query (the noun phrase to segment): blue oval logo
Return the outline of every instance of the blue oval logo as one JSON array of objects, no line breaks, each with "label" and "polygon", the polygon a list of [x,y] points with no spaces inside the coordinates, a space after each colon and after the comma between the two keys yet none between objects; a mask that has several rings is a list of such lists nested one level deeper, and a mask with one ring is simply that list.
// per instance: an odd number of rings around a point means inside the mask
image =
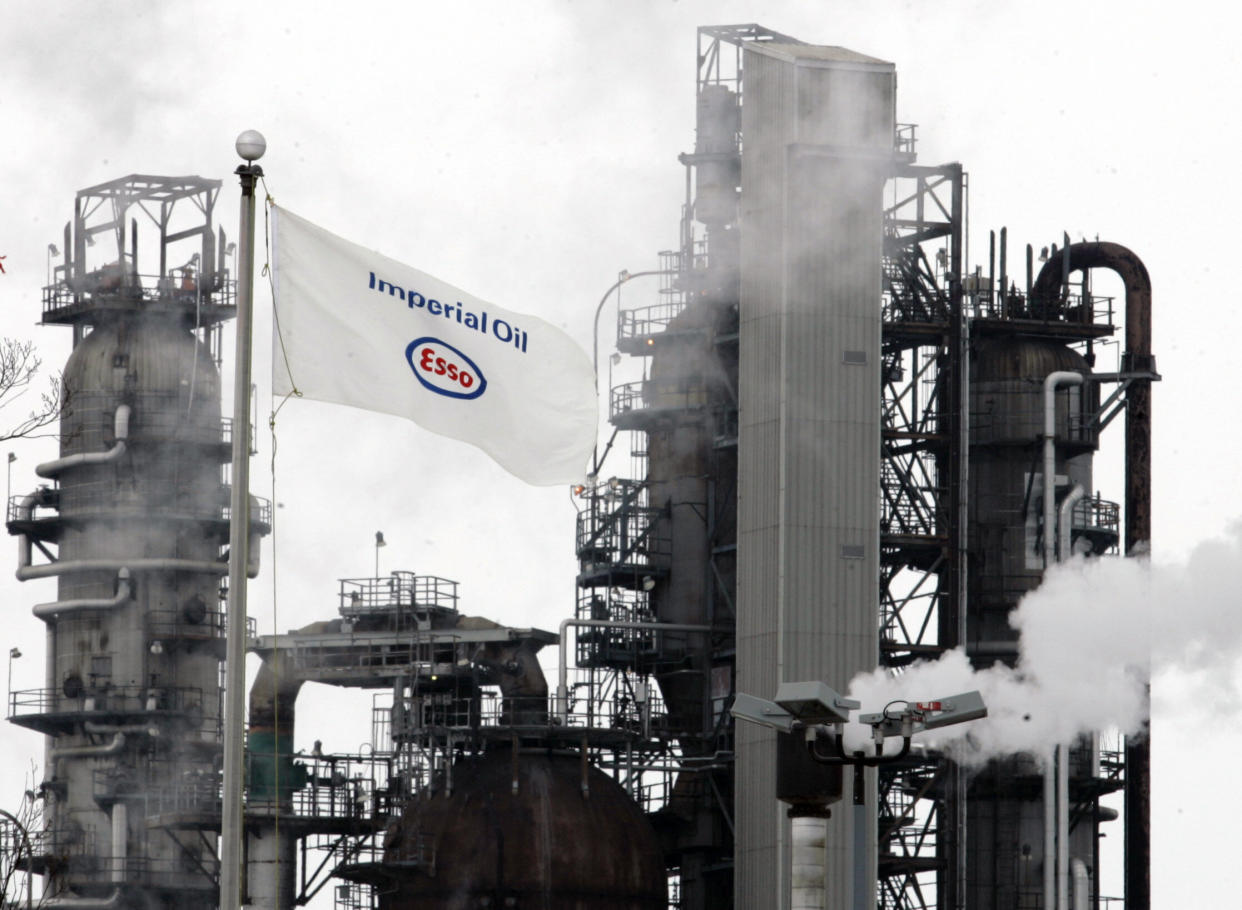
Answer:
[{"label": "blue oval logo", "polygon": [[487,382],[476,364],[468,355],[451,345],[437,338],[426,336],[414,340],[406,348],[406,358],[417,379],[428,390],[447,397],[467,400],[479,398],[486,389]]}]

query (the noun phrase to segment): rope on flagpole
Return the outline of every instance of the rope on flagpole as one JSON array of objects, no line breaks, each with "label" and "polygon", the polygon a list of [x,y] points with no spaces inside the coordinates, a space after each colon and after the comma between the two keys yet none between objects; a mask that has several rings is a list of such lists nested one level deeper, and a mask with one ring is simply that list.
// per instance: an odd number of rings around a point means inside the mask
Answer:
[{"label": "rope on flagpole", "polygon": [[[278,444],[276,429],[276,415],[291,396],[301,397],[301,393],[293,382],[281,332],[276,304],[276,293],[271,266],[271,235],[270,212],[275,203],[264,179],[260,177],[265,196],[264,212],[265,220],[264,238],[265,246],[265,261],[260,274],[268,280],[272,303],[273,325],[293,388],[270,413],[269,424],[271,447],[270,466],[271,488],[271,526],[270,530],[272,569],[272,637],[279,635],[277,562],[278,512],[276,459]],[[278,648],[272,655],[273,685],[273,713],[279,716],[280,682],[283,666]],[[276,753],[273,757],[273,784],[278,807],[280,802],[280,741],[278,732],[273,741],[273,748]],[[280,811],[275,812],[274,835],[278,844],[280,837]],[[277,850],[277,863],[278,875],[282,854]],[[289,751],[294,746],[290,742]]]},{"label": "rope on flagpole", "polygon": [[276,291],[271,267],[271,235],[270,216],[271,210],[276,204],[267,187],[264,179],[260,177],[265,195],[265,203],[264,207],[265,223],[264,235],[266,260],[261,273],[268,281],[272,300],[273,322],[273,329],[280,348],[281,354],[292,389],[272,410],[269,421],[274,437],[275,419],[279,412],[291,397],[302,398],[302,392],[298,388],[292,372],[280,323],[278,310],[276,306]]}]

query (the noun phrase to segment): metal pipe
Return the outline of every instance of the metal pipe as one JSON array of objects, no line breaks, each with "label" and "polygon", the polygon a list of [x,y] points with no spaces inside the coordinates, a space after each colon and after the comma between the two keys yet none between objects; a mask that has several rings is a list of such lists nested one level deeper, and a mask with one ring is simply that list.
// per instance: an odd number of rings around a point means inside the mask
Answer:
[{"label": "metal pipe", "polygon": [[1057,745],[1057,910],[1069,910],[1069,798],[1068,794],[1069,772],[1069,746],[1063,743]]},{"label": "metal pipe", "polygon": [[826,836],[827,819],[820,817],[799,816],[791,820],[791,910],[825,910]]},{"label": "metal pipe", "polygon": [[122,888],[117,888],[108,898],[81,897],[66,897],[60,896],[41,899],[40,908],[51,908],[51,910],[91,910],[111,910],[121,906]]},{"label": "metal pipe", "polygon": [[[34,507],[43,496],[43,488],[26,495],[19,504],[17,510],[16,520],[28,522],[32,519]],[[32,544],[29,536],[25,533],[18,535],[18,578],[21,579],[21,569],[31,566],[32,558]]]},{"label": "metal pipe", "polygon": [[1055,832],[1056,826],[1055,800],[1056,796],[1055,776],[1056,764],[1056,748],[1054,748],[1044,769],[1043,780],[1043,806],[1044,810],[1043,831],[1044,836],[1043,855],[1043,895],[1042,906],[1048,910],[1056,910],[1055,872],[1056,854]]},{"label": "metal pipe", "polygon": [[695,631],[704,632],[711,631],[712,626],[692,624],[672,624],[653,622],[617,622],[606,620],[565,619],[560,623],[558,637],[559,661],[555,711],[557,721],[562,724],[568,723],[568,677],[567,654],[567,631],[569,627],[583,627],[675,631]]},{"label": "metal pipe", "polygon": [[1055,484],[1055,445],[1056,423],[1055,390],[1059,385],[1082,385],[1084,381],[1083,374],[1072,371],[1054,371],[1046,377],[1043,384],[1044,400],[1043,471],[1043,552],[1045,569],[1055,563]]},{"label": "metal pipe", "polygon": [[38,604],[31,610],[36,617],[46,622],[55,621],[61,614],[100,609],[109,610],[121,606],[132,597],[129,568],[121,568],[118,573],[118,584],[117,593],[110,598],[87,598]]},{"label": "metal pipe", "polygon": [[1071,558],[1073,509],[1086,495],[1085,490],[1081,484],[1076,484],[1060,504],[1058,518],[1058,561],[1064,561]]},{"label": "metal pipe", "polygon": [[119,800],[113,805],[111,817],[112,854],[111,859],[111,882],[119,884],[126,882],[127,848],[128,834],[127,807],[124,800]]},{"label": "metal pipe", "polygon": [[129,417],[131,412],[130,406],[122,404],[118,407],[114,417],[114,434],[116,441],[110,449],[104,452],[79,453],[39,464],[35,470],[37,476],[53,479],[66,470],[86,465],[97,465],[115,462],[125,453],[127,446]]},{"label": "metal pipe", "polygon": [[260,510],[258,497],[250,496],[250,506],[252,519],[249,525],[249,544],[247,548],[246,574],[249,579],[257,578],[260,572],[261,542],[262,534],[253,521],[253,514]]},{"label": "metal pipe", "polygon": [[49,758],[54,762],[62,758],[100,757],[118,754],[123,750],[126,740],[126,734],[122,732],[117,732],[110,743],[106,744],[85,746],[55,748],[49,751]]},{"label": "metal pipe", "polygon": [[223,575],[228,572],[228,565],[218,562],[171,558],[140,558],[106,557],[54,562],[37,566],[26,565],[18,568],[17,579],[24,581],[90,571],[119,571],[128,568],[131,572],[152,571],[176,571]]},{"label": "metal pipe", "polygon": [[[1157,378],[1151,346],[1151,282],[1144,264],[1131,250],[1114,242],[1074,243],[1068,250],[1068,269],[1075,270],[1100,267],[1112,270],[1124,281],[1126,349],[1122,360],[1122,371],[1143,374],[1134,378],[1126,391],[1125,457],[1126,488],[1124,550],[1126,555],[1148,555],[1151,535],[1151,381]],[[1127,910],[1147,910],[1150,906],[1150,725],[1145,723],[1142,733],[1126,741],[1125,810],[1125,895]],[[1031,294],[1050,301],[1060,293],[1062,269],[1050,261],[1042,267]]]},{"label": "metal pipe", "polygon": [[1084,861],[1076,857],[1071,860],[1072,888],[1071,906],[1072,910],[1090,910],[1091,893],[1090,882],[1090,873]]}]

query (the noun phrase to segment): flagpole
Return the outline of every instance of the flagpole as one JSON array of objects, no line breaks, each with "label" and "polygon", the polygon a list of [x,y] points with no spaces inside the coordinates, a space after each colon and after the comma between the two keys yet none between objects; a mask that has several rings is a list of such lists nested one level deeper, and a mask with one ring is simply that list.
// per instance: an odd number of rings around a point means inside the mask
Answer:
[{"label": "flagpole", "polygon": [[245,697],[244,680],[247,615],[246,590],[250,521],[249,509],[250,399],[252,342],[255,197],[256,180],[264,174],[255,161],[264,154],[266,144],[262,134],[249,129],[236,140],[236,152],[247,162],[236,169],[241,185],[241,198],[236,306],[236,330],[230,514],[229,569],[225,671],[225,708],[222,815],[220,853],[220,910],[238,910],[241,904],[241,869],[243,822],[244,757],[243,753]]}]

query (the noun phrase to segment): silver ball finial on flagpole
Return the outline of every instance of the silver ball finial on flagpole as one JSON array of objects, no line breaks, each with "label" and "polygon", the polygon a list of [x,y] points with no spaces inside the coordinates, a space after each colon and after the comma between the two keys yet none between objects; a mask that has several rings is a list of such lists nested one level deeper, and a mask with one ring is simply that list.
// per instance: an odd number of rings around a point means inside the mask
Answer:
[{"label": "silver ball finial on flagpole", "polygon": [[240,157],[248,162],[252,162],[262,157],[266,150],[266,141],[263,135],[255,130],[246,130],[239,135],[235,144],[236,151]]}]

